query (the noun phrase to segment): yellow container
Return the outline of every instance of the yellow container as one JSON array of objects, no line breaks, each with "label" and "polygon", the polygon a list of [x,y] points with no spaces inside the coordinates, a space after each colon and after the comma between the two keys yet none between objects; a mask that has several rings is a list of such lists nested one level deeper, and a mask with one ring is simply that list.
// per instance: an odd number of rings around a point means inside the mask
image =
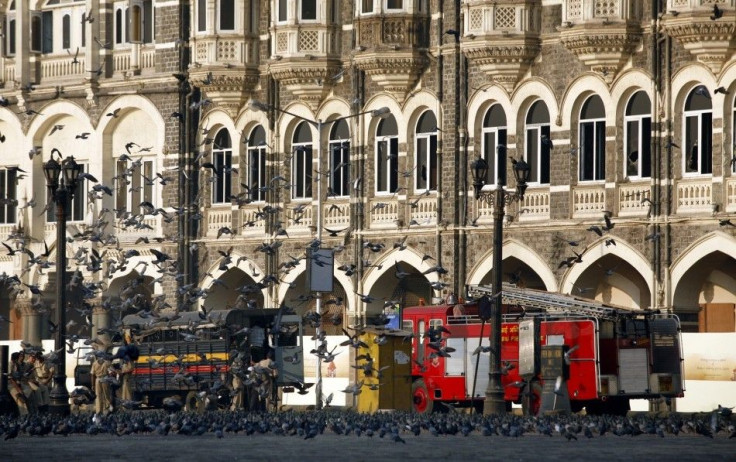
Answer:
[{"label": "yellow container", "polygon": [[358,348],[355,364],[357,368],[357,383],[364,382],[359,395],[357,406],[358,412],[373,413],[380,410],[397,410],[410,411],[412,407],[411,376],[411,342],[403,340],[411,332],[401,331],[391,331],[367,327],[359,337],[368,348],[362,347]]}]

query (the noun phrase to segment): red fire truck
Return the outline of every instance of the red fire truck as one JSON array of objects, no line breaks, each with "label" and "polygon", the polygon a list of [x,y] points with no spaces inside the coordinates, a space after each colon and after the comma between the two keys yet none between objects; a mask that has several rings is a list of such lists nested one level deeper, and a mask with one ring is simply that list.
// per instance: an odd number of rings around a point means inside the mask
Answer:
[{"label": "red fire truck", "polygon": [[[501,337],[502,380],[507,404],[522,403],[526,412],[535,413],[539,410],[545,383],[549,386],[563,377],[572,412],[585,408],[588,413],[620,414],[628,410],[630,399],[665,399],[684,396],[683,367],[679,319],[675,316],[651,310],[634,310],[572,296],[504,285],[503,293]],[[404,308],[402,315],[403,328],[413,333],[412,358],[413,393],[414,411],[431,412],[436,403],[481,407],[489,377],[489,337],[492,327],[479,318],[478,302],[464,303],[461,310],[450,304]],[[475,300],[493,295],[492,287],[482,285],[471,287],[469,293]]]}]

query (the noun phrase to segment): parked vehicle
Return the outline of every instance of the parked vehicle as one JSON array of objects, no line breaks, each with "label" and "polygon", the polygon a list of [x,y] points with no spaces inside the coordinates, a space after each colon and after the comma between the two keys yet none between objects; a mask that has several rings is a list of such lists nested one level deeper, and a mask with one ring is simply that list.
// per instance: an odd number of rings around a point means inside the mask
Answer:
[{"label": "parked vehicle", "polygon": [[[585,408],[588,413],[623,413],[629,409],[629,399],[682,398],[684,390],[680,327],[678,317],[653,310],[629,309],[569,295],[505,286],[502,293],[503,298],[501,336],[502,381],[506,404],[520,403],[532,414],[538,412],[545,380],[555,382],[557,373],[545,375],[545,367],[558,365],[566,385],[572,412]],[[453,304],[407,307],[402,312],[403,328],[413,332],[412,358],[413,394],[414,411],[431,412],[437,403],[481,407],[489,378],[489,337],[492,326],[481,321],[477,302],[463,304],[459,311]],[[473,286],[469,293],[476,299],[494,294],[491,286]],[[549,354],[556,345],[560,353]],[[485,351],[475,351],[485,345]]]}]

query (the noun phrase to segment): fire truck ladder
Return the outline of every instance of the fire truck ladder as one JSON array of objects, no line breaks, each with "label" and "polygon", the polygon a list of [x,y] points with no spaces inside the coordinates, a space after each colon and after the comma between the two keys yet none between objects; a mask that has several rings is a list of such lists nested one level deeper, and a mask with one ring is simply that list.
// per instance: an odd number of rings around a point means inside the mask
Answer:
[{"label": "fire truck ladder", "polygon": [[[503,284],[502,303],[510,305],[518,305],[524,307],[529,315],[540,314],[578,316],[589,316],[598,318],[615,320],[622,317],[640,314],[624,307],[619,307],[592,300],[565,294],[549,292],[532,289],[522,289],[510,284]],[[495,294],[491,285],[471,285],[468,291],[471,296],[478,297],[485,295],[491,297]],[[537,309],[540,313],[534,313]]]}]

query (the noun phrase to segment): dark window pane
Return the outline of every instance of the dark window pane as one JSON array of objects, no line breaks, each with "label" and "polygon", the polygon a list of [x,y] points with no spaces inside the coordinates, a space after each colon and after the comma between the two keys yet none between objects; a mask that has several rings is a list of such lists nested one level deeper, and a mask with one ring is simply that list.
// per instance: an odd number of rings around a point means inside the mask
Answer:
[{"label": "dark window pane", "polygon": [[429,139],[430,143],[429,148],[429,189],[434,191],[437,190],[438,184],[438,173],[437,150],[437,135],[432,135]]},{"label": "dark window pane", "polygon": [[583,181],[594,180],[593,174],[594,146],[594,123],[590,122],[580,124],[580,150],[579,159],[580,163],[579,168],[579,178]]},{"label": "dark window pane", "polygon": [[433,133],[437,131],[437,126],[436,119],[434,115],[431,111],[427,111],[422,114],[417,124],[417,133]]},{"label": "dark window pane", "polygon": [[628,103],[626,111],[626,115],[649,115],[651,112],[651,106],[649,98],[647,94],[643,91],[637,91],[631,98]]},{"label": "dark window pane", "polygon": [[548,110],[546,104],[542,100],[538,100],[532,104],[527,115],[526,124],[544,124],[550,122]]},{"label": "dark window pane", "polygon": [[685,157],[685,173],[693,173],[698,171],[699,150],[698,147],[698,118],[697,114],[692,116],[686,116],[685,129],[685,141],[683,154]]},{"label": "dark window pane", "polygon": [[[540,138],[539,143],[541,152],[540,165],[540,177],[539,182],[543,184],[550,184],[550,146],[542,144]],[[541,135],[547,137],[547,139],[550,139],[550,128],[549,124],[541,127]]]},{"label": "dark window pane", "polygon": [[117,9],[115,15],[115,43],[118,44],[122,43],[123,39],[123,26],[122,9]]},{"label": "dark window pane", "polygon": [[427,163],[428,157],[427,153],[428,147],[428,141],[426,137],[416,139],[416,147],[417,151],[416,160],[417,163],[415,171],[416,181],[416,189],[420,191],[427,189],[428,166]]},{"label": "dark window pane", "polygon": [[701,131],[702,136],[701,157],[701,165],[702,165],[700,173],[705,174],[712,174],[712,114],[708,112],[701,115],[701,123],[702,124]]},{"label": "dark window pane", "polygon": [[220,18],[220,30],[235,30],[235,21],[234,0],[220,0],[220,12],[219,10]]},{"label": "dark window pane", "polygon": [[500,127],[506,125],[506,118],[505,113],[503,109],[500,104],[494,104],[487,112],[484,118],[483,127]]},{"label": "dark window pane", "polygon": [[301,8],[302,6],[301,15],[301,19],[308,20],[316,20],[317,16],[317,9],[316,0],[301,0]]},{"label": "dark window pane", "polygon": [[484,159],[487,163],[488,167],[488,171],[485,180],[485,184],[495,184],[496,178],[496,131],[489,131],[484,134],[483,142]]},{"label": "dark window pane", "polygon": [[390,192],[396,192],[398,185],[398,138],[390,138],[390,152],[389,156],[390,174]]},{"label": "dark window pane", "polygon": [[362,0],[362,12],[365,13],[372,13],[373,11],[373,1],[375,0]]},{"label": "dark window pane", "polygon": [[66,49],[70,49],[70,33],[71,35],[70,26],[71,26],[70,21],[70,15],[64,15],[62,19],[62,48]]},{"label": "dark window pane", "polygon": [[626,176],[639,176],[640,154],[639,150],[640,136],[639,128],[640,124],[640,120],[631,120],[626,123],[626,129],[627,131],[625,152],[626,164]]},{"label": "dark window pane", "polygon": [[152,0],[145,0],[143,4],[143,43],[153,43],[153,9]]},{"label": "dark window pane", "polygon": [[596,173],[595,180],[605,180],[605,145],[606,141],[605,136],[605,122],[601,121],[596,123],[596,134],[595,169]]},{"label": "dark window pane", "polygon": [[197,7],[197,12],[198,26],[197,30],[200,32],[206,31],[207,27],[207,19],[206,14],[207,4],[207,0],[198,0]]},{"label": "dark window pane", "polygon": [[288,0],[278,0],[278,20],[281,21],[285,21],[287,20],[287,16]]},{"label": "dark window pane", "polygon": [[402,9],[403,7],[403,0],[387,0],[387,9]]},{"label": "dark window pane", "polygon": [[642,154],[640,159],[641,165],[641,177],[651,177],[651,118],[646,117],[642,119],[642,124],[641,133],[642,137],[641,150]]},{"label": "dark window pane", "polygon": [[539,128],[532,128],[527,130],[526,145],[526,153],[527,151],[526,161],[531,168],[529,180],[531,182],[539,182],[539,147],[540,143],[539,138]]},{"label": "dark window pane", "polygon": [[590,119],[594,119],[605,118],[605,111],[603,103],[601,98],[596,95],[592,95],[584,104],[581,113],[581,120]]}]

